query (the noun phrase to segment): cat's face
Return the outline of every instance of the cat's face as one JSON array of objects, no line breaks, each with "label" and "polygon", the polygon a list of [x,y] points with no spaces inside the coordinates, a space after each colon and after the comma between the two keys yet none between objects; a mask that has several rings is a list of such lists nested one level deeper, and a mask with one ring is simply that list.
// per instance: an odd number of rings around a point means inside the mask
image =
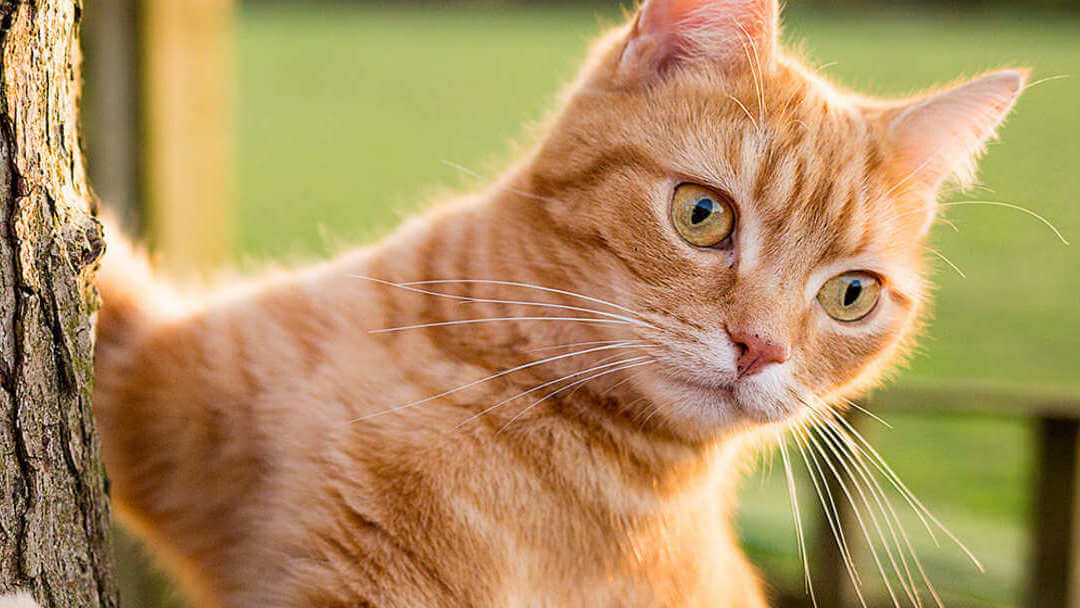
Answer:
[{"label": "cat's face", "polygon": [[[1023,73],[1002,72],[935,96],[893,103],[874,101],[838,91],[783,54],[776,42],[775,0],[648,1],[631,26],[606,40],[538,156],[531,189],[557,200],[552,215],[589,271],[589,293],[631,305],[651,326],[634,328],[635,337],[648,339],[657,364],[642,367],[631,380],[670,426],[695,434],[792,418],[813,403],[852,395],[880,377],[912,340],[927,296],[923,259],[938,188],[950,175],[970,173],[972,160],[1012,106],[1022,87]],[[613,338],[625,337],[626,331],[610,330]]]}]

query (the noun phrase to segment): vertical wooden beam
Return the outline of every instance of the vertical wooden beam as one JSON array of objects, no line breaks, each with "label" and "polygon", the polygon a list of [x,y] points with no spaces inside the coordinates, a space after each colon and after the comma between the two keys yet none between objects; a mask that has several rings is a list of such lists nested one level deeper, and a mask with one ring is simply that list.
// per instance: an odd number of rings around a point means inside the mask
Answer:
[{"label": "vertical wooden beam", "polygon": [[150,244],[167,267],[184,272],[216,266],[227,257],[231,243],[232,160],[233,138],[233,71],[232,58],[233,0],[142,0],[140,11],[142,160],[142,194]]},{"label": "vertical wooden beam", "polygon": [[139,121],[139,80],[138,75],[137,0],[90,0],[83,23],[83,45],[85,57],[85,81],[82,119],[90,182],[95,192],[114,216],[118,216],[130,231],[142,230],[139,224],[139,196],[140,184],[138,175]]},{"label": "vertical wooden beam", "polygon": [[[856,598],[833,528],[829,523],[823,507],[817,513],[818,545],[812,555],[818,605],[840,607],[857,605]],[[829,492],[838,514],[839,523],[846,538],[848,549],[857,563],[861,549],[859,542],[863,537],[858,532],[850,501],[826,464],[822,460],[821,465],[826,477],[823,482],[822,490],[828,502]],[[872,433],[862,416],[848,417],[848,422],[865,436]],[[844,467],[834,461],[833,466],[842,475],[846,475]],[[852,483],[846,476],[843,480],[849,491],[854,492]]]},{"label": "vertical wooden beam", "polygon": [[[812,554],[813,566],[813,575],[817,599],[820,606],[829,606],[839,608],[849,605],[850,583],[842,555],[824,509],[817,511],[817,533],[818,545]],[[854,554],[856,549],[851,542],[851,529],[850,504],[835,479],[830,478],[824,480],[832,494],[845,535],[849,538],[848,546]],[[826,475],[832,474],[826,468]]]},{"label": "vertical wooden beam", "polygon": [[1080,530],[1077,525],[1078,487],[1077,480],[1080,439],[1080,421],[1060,418],[1040,418],[1036,424],[1035,448],[1037,455],[1036,462],[1031,544],[1032,553],[1029,595],[1029,605],[1035,608],[1080,608],[1080,564],[1077,559],[1077,548],[1080,544]]}]

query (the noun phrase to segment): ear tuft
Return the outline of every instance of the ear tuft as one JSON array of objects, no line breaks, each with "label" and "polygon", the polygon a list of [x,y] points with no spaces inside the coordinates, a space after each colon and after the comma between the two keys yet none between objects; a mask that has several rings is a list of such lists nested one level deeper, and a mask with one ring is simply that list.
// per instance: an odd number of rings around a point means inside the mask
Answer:
[{"label": "ear tuft", "polygon": [[619,64],[619,78],[624,82],[645,82],[683,63],[709,63],[722,71],[733,72],[748,68],[760,69],[771,61],[776,43],[778,24],[778,0],[647,0],[639,11]]},{"label": "ear tuft", "polygon": [[955,178],[963,188],[974,184],[977,159],[985,149],[986,143],[995,137],[997,129],[1011,111],[1024,88],[1029,72],[1025,70],[1005,70],[981,77],[958,87],[918,100],[901,111],[889,124],[889,138],[895,155],[912,180],[934,189],[938,188],[950,178]]}]

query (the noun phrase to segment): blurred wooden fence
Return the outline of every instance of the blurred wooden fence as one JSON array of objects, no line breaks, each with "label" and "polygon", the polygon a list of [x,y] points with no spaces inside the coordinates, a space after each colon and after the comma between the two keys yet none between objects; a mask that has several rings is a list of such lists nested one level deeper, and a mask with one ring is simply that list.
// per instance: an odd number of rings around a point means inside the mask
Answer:
[{"label": "blurred wooden fence", "polygon": [[[232,51],[233,0],[88,0],[84,28],[87,82],[84,109],[89,167],[94,188],[106,205],[147,237],[165,266],[189,272],[224,261],[231,244],[233,71]],[[1077,495],[1080,452],[1080,401],[1074,396],[1022,391],[1012,393],[965,387],[934,389],[892,389],[870,399],[872,408],[1007,414],[1037,418],[1037,468],[1035,475],[1028,604],[1031,608],[1080,608],[1080,532]],[[852,603],[839,555],[830,541],[818,548],[816,584],[822,606],[840,606]],[[146,566],[131,558],[138,546],[128,539],[120,544],[122,569],[127,571],[124,605],[130,608],[165,605],[157,586],[147,584]],[[783,606],[805,605],[806,597],[793,593],[781,599]],[[832,538],[822,519],[823,539]]]}]

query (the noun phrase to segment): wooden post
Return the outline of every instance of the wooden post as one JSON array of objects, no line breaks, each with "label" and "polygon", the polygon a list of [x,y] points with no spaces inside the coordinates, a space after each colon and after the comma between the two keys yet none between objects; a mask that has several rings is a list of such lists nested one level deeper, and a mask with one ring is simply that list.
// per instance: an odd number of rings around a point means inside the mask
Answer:
[{"label": "wooden post", "polygon": [[1080,430],[1080,422],[1074,419],[1054,418],[1041,418],[1037,422],[1035,444],[1037,452],[1034,489],[1035,500],[1031,517],[1032,529],[1031,544],[1032,552],[1029,597],[1029,604],[1034,608],[1080,608],[1080,564],[1077,559],[1077,548],[1080,544],[1080,532],[1077,525],[1077,482]]},{"label": "wooden post", "polygon": [[233,0],[141,0],[139,16],[141,139],[141,191],[149,242],[164,264],[172,269],[187,272],[216,266],[227,258],[231,243],[233,116],[233,82],[232,58]]},{"label": "wooden post", "polygon": [[[812,555],[817,598],[820,606],[834,606],[839,608],[856,604],[851,581],[833,529],[830,525],[824,508],[817,510],[817,531],[818,545]],[[850,500],[826,464],[822,461],[825,477],[821,491],[832,497],[851,557],[858,562],[863,536],[858,531]],[[833,465],[843,477],[843,482],[854,499],[859,500],[852,482],[847,476],[846,470],[834,460]],[[848,417],[848,422],[864,435],[869,435],[872,431],[866,428],[865,416]]]}]

